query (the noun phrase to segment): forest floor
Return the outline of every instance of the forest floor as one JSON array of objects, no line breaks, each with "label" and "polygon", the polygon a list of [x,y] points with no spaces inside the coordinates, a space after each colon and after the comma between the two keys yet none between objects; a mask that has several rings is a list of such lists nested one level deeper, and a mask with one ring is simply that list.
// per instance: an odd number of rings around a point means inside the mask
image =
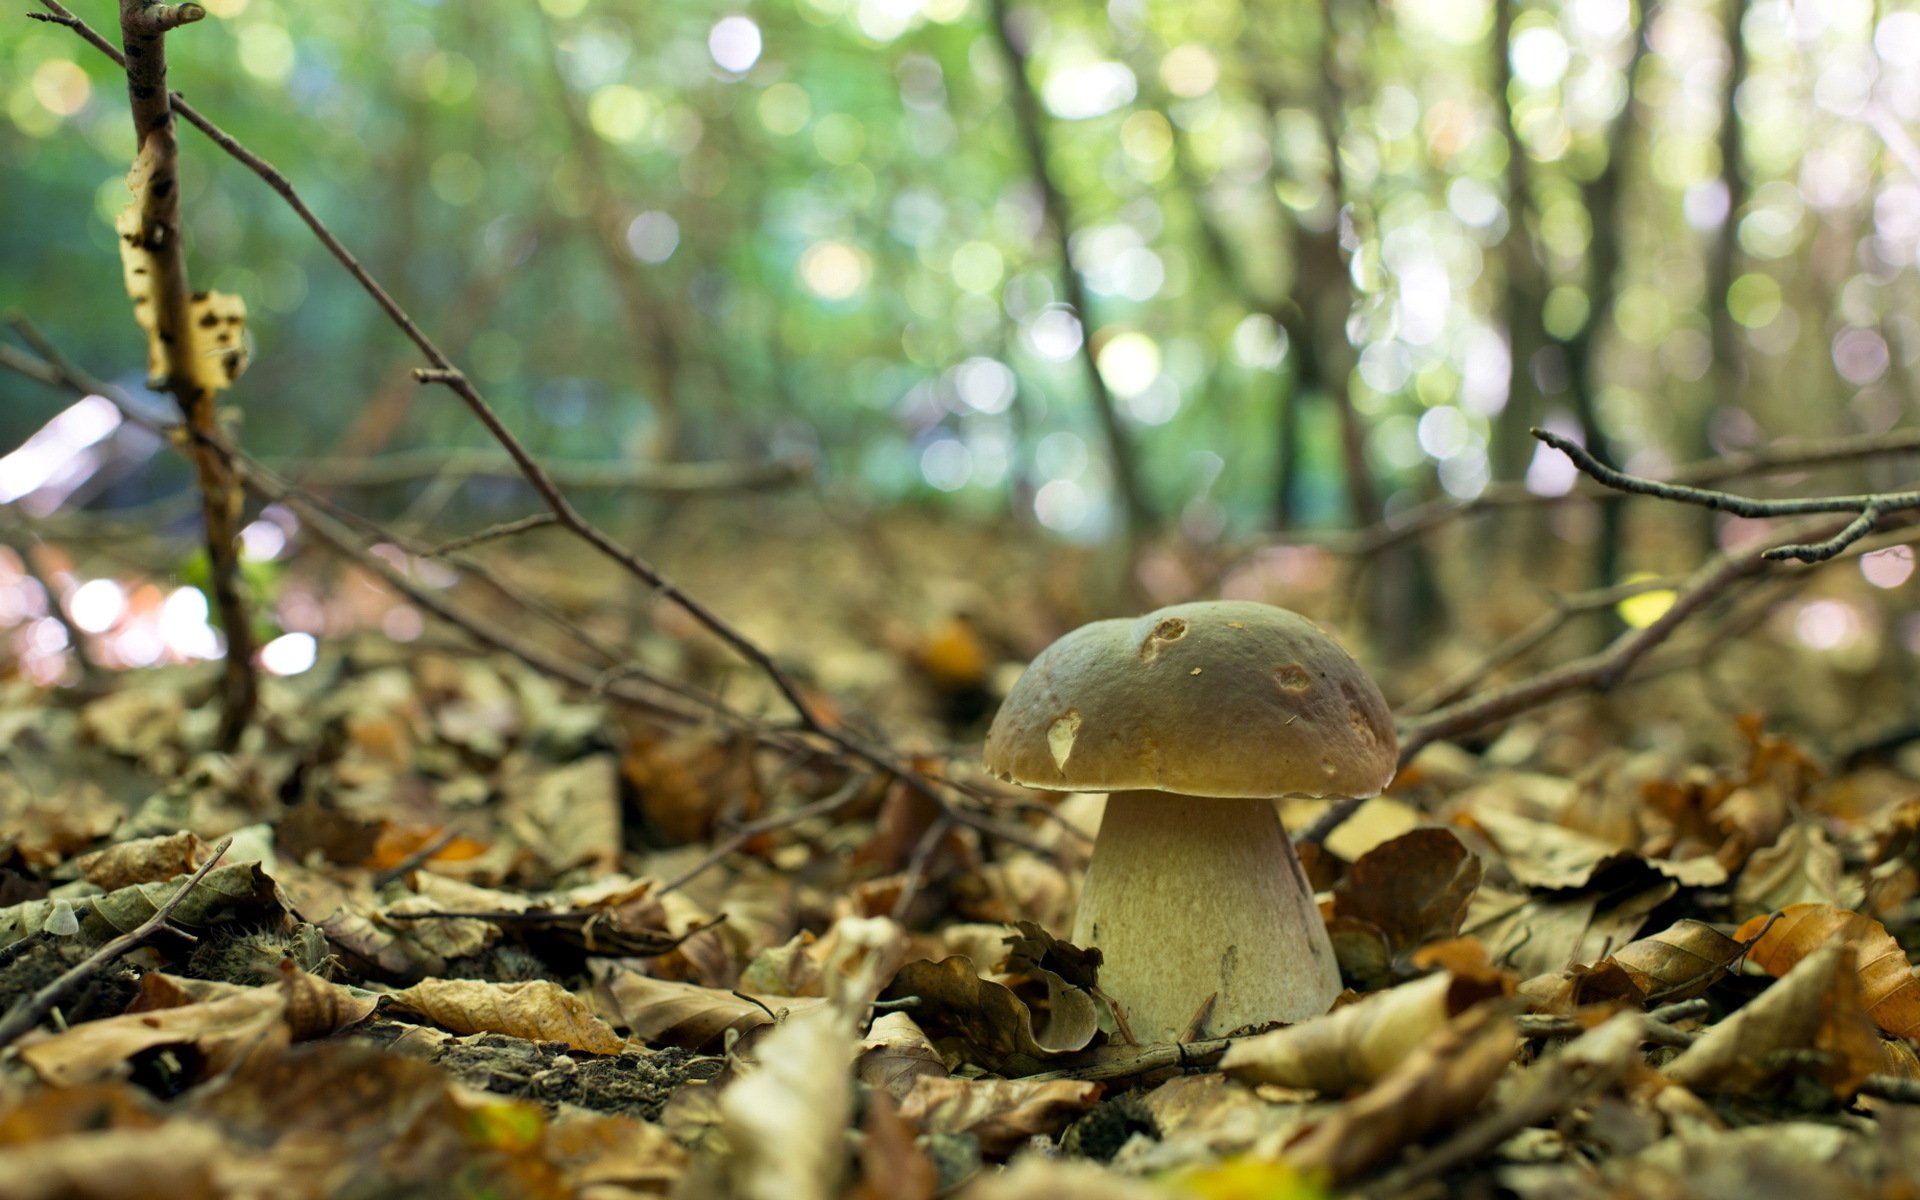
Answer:
[{"label": "forest floor", "polygon": [[[980,769],[979,737],[1020,664],[1092,610],[1074,589],[1097,562],[978,532],[929,537],[917,518],[822,539],[810,528],[672,550],[691,590],[740,620],[844,726],[882,739],[923,778],[962,786],[973,807],[953,806],[792,734],[759,679],[726,668],[667,613],[644,638],[648,663],[771,715],[757,725],[669,724],[434,633],[406,643],[368,632],[325,638],[311,671],[265,681],[261,717],[233,753],[215,752],[215,677],[206,665],[92,676],[75,688],[0,682],[0,1197],[860,1197],[872,1200],[1390,1195],[1780,1197],[1912,1194],[1920,1185],[1920,991],[1906,949],[1920,934],[1920,764],[1899,732],[1902,643],[1810,647],[1792,634],[1808,603],[1849,605],[1869,632],[1878,597],[1856,575],[1783,606],[1712,656],[1616,692],[1531,712],[1471,742],[1431,744],[1324,844],[1300,848],[1349,989],[1328,1016],[1171,1044],[1133,1044],[1100,986],[1098,960],[1066,942],[1101,798],[1011,788]],[[631,635],[590,574],[517,550],[496,558],[606,637]],[[1490,601],[1439,650],[1380,675],[1391,698],[1419,693],[1509,630]],[[1165,584],[1267,594],[1271,572],[1206,573],[1168,559]],[[346,602],[363,583],[294,566],[282,583]],[[1300,595],[1276,593],[1339,626],[1342,588],[1330,575]],[[1324,805],[1293,800],[1282,811],[1297,833]]]}]

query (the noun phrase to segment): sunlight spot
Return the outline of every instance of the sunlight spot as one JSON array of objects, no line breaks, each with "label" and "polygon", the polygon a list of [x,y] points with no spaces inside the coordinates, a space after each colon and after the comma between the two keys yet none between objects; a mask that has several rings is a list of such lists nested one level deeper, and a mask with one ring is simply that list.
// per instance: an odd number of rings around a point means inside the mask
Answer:
[{"label": "sunlight spot", "polygon": [[284,551],[288,540],[286,531],[273,521],[262,519],[250,523],[242,529],[240,536],[242,556],[249,561],[262,562],[273,561]]},{"label": "sunlight spot", "polygon": [[843,241],[830,239],[814,243],[800,256],[799,269],[803,284],[819,298],[831,301],[841,301],[851,298],[863,288],[868,278],[868,261],[863,251]]},{"label": "sunlight spot", "polygon": [[[1624,623],[1633,628],[1645,628],[1664,616],[1671,609],[1677,594],[1671,589],[1656,589],[1643,592],[1619,601],[1616,606],[1616,612]],[[1623,582],[1630,584],[1652,579],[1657,577],[1642,571],[1628,576]]]},{"label": "sunlight spot", "polygon": [[1096,61],[1057,68],[1049,74],[1042,88],[1042,99],[1047,109],[1055,116],[1065,120],[1082,120],[1104,115],[1132,101],[1136,94],[1137,82],[1132,72],[1119,62]]},{"label": "sunlight spot", "polygon": [[[219,636],[209,623],[209,608],[206,596],[198,588],[182,587],[169,594],[161,606],[157,626],[156,646],[149,662],[157,659],[162,648],[187,658],[211,659],[220,657],[222,651]],[[116,638],[116,649],[132,664],[136,652],[144,652],[137,643],[130,648],[128,637]]]},{"label": "sunlight spot", "polygon": [[1011,369],[993,358],[975,357],[964,361],[954,369],[953,381],[956,392],[967,406],[980,413],[995,414],[1005,412],[1011,405],[1016,394],[1017,380]]},{"label": "sunlight spot", "polygon": [[312,668],[317,658],[317,641],[312,635],[304,633],[288,633],[270,641],[260,650],[260,663],[268,672],[284,676],[302,673]]},{"label": "sunlight spot", "polygon": [[1515,33],[1512,38],[1510,55],[1513,72],[1517,79],[1536,89],[1549,88],[1559,83],[1571,62],[1571,53],[1565,40],[1558,31],[1550,26],[1536,24]]},{"label": "sunlight spot", "polygon": [[35,99],[49,111],[63,117],[72,115],[84,107],[90,95],[91,85],[85,71],[72,61],[64,58],[54,58],[42,63],[33,73],[31,86]]},{"label": "sunlight spot", "polygon": [[973,473],[972,453],[965,443],[953,438],[941,438],[928,444],[922,452],[920,462],[921,474],[929,485],[943,492],[956,492],[967,484]]},{"label": "sunlight spot", "polygon": [[681,238],[677,221],[669,214],[657,210],[639,213],[628,226],[626,238],[630,252],[641,261],[654,264],[666,262],[675,251]]},{"label": "sunlight spot", "polygon": [[1055,479],[1039,488],[1033,501],[1036,518],[1047,528],[1057,532],[1070,533],[1080,528],[1086,521],[1091,511],[1091,503],[1084,489],[1071,480]]},{"label": "sunlight spot", "polygon": [[111,579],[102,578],[89,581],[76,588],[67,600],[67,609],[75,626],[85,633],[99,634],[111,629],[126,611],[125,593],[118,583]]},{"label": "sunlight spot", "polygon": [[604,140],[612,142],[634,142],[645,132],[651,113],[651,105],[645,93],[628,84],[610,83],[595,90],[588,101],[588,119],[595,132]]},{"label": "sunlight spot", "polygon": [[1795,635],[1803,645],[1816,650],[1831,650],[1838,649],[1858,639],[1865,632],[1860,616],[1852,606],[1840,600],[1823,599],[1812,601],[1803,606],[1794,617],[1793,626]]},{"label": "sunlight spot", "polygon": [[1159,375],[1162,367],[1162,356],[1158,344],[1145,333],[1130,331],[1118,334],[1108,339],[1098,353],[1097,363],[1102,378],[1116,395],[1126,398],[1142,395]]},{"label": "sunlight spot", "polygon": [[1895,546],[1864,555],[1860,561],[1860,571],[1864,578],[1875,587],[1890,589],[1899,587],[1912,577],[1915,567],[1913,550],[1906,546]]},{"label": "sunlight spot", "polygon": [[1082,325],[1071,310],[1061,305],[1051,305],[1035,316],[1025,327],[1026,340],[1035,353],[1048,361],[1063,362],[1070,359],[1079,351],[1083,337]]},{"label": "sunlight spot", "polygon": [[1219,81],[1220,70],[1218,62],[1213,53],[1202,45],[1189,43],[1171,49],[1161,61],[1160,76],[1170,92],[1184,98],[1199,97],[1213,90]]},{"label": "sunlight spot", "polygon": [[715,63],[724,70],[737,74],[746,72],[759,60],[763,46],[761,33],[758,26],[748,17],[736,15],[723,18],[712,27],[708,39],[708,49]]},{"label": "sunlight spot", "polygon": [[116,430],[122,419],[117,408],[102,396],[88,396],[76,402],[50,420],[10,454],[0,458],[0,503],[11,503],[38,489],[65,471],[82,452]]}]

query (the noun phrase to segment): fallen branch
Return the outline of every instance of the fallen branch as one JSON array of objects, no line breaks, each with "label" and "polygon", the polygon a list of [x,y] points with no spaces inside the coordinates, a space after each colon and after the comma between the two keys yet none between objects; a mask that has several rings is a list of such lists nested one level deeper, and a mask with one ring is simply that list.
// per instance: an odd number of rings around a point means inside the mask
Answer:
[{"label": "fallen branch", "polygon": [[1809,563],[1824,562],[1873,531],[1891,514],[1920,509],[1920,491],[1877,493],[1798,499],[1764,500],[1696,486],[1657,481],[1625,473],[1603,463],[1579,443],[1550,431],[1537,428],[1530,431],[1535,438],[1567,455],[1581,471],[1609,489],[1694,505],[1753,519],[1852,512],[1855,518],[1829,537],[1813,542],[1781,544],[1761,553],[1769,561],[1797,560]]},{"label": "fallen branch", "polygon": [[[1414,505],[1379,523],[1354,532],[1318,536],[1288,535],[1287,542],[1317,545],[1340,554],[1365,557],[1426,534],[1462,518],[1505,509],[1548,507],[1579,500],[1603,503],[1623,502],[1629,494],[1611,489],[1593,479],[1582,479],[1575,487],[1558,494],[1540,494],[1521,481],[1494,484],[1472,499],[1442,498]],[[1678,486],[1702,486],[1747,477],[1805,471],[1879,459],[1920,455],[1920,430],[1879,435],[1864,435],[1827,439],[1781,441],[1764,449],[1688,463],[1673,470],[1662,482]]]},{"label": "fallen branch", "polygon": [[229,836],[215,846],[207,859],[152,915],[133,930],[109,941],[92,954],[16,1005],[0,1021],[0,1048],[6,1047],[33,1029],[73,993],[77,991],[108,965],[150,941],[165,929],[191,942],[196,940],[193,935],[168,924],[171,914],[217,864],[233,842]]}]

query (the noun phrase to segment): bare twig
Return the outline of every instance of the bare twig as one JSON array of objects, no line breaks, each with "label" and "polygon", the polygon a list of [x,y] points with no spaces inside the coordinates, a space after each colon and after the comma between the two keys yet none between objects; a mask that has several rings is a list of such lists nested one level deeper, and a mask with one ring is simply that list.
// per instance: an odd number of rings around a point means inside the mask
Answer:
[{"label": "bare twig", "polygon": [[854,800],[861,794],[869,781],[867,777],[856,775],[835,792],[808,805],[741,825],[724,841],[715,846],[706,857],[657,889],[654,894],[661,895],[677,890],[718,864],[756,837],[790,827],[817,816],[830,815]]},{"label": "bare twig", "polygon": [[[428,360],[429,366],[415,372],[421,382],[444,385],[466,405],[563,527],[653,591],[656,598],[675,605],[769,681],[795,713],[802,730],[848,756],[896,778],[961,823],[1000,839],[1032,848],[1037,844],[1023,831],[1010,828],[949,798],[938,784],[885,749],[823,718],[767,651],[702,602],[679,588],[648,561],[620,544],[575,508],[546,470],[470,381],[305,203],[281,173],[177,97],[173,108],[280,195],[383,311]],[[39,1],[64,24],[125,67],[128,61],[56,0]],[[218,433],[194,429],[195,441],[218,445]],[[580,673],[568,667],[563,677],[578,682]],[[398,575],[389,569],[378,572],[392,584]],[[428,603],[429,610],[440,614],[451,606]],[[491,639],[498,646],[504,636],[495,630]],[[420,588],[408,592],[419,603]]]},{"label": "bare twig", "polygon": [[[170,5],[120,0],[119,11],[127,65],[126,76],[137,146],[134,223],[121,225],[121,237],[141,255],[128,277],[140,279],[135,302],[155,348],[155,361],[189,428],[203,433],[217,429],[217,393],[199,356],[200,336],[192,317],[178,179],[179,151],[167,81],[165,32],[206,16],[198,4]],[[189,455],[197,475],[210,567],[211,589],[226,640],[220,737],[223,747],[231,749],[254,716],[258,691],[251,620],[241,580],[237,538],[241,494],[225,463],[208,446],[196,444]]]},{"label": "bare twig", "polygon": [[[1578,500],[1612,503],[1627,500],[1627,494],[1604,487],[1596,481],[1582,480],[1579,485],[1559,495],[1534,492],[1522,481],[1494,484],[1472,500],[1440,499],[1412,506],[1383,522],[1355,532],[1326,535],[1288,535],[1288,542],[1318,545],[1339,554],[1370,556],[1466,517],[1505,509],[1552,506]],[[1698,486],[1757,476],[1795,472],[1920,454],[1920,430],[1877,435],[1860,435],[1826,439],[1784,440],[1760,450],[1727,455],[1690,463],[1675,469],[1661,482]]]},{"label": "bare twig", "polygon": [[554,525],[557,519],[550,513],[543,513],[494,525],[433,546],[423,553],[428,557],[444,557],[455,552],[488,542],[514,536],[535,529]]},{"label": "bare twig", "polygon": [[1577,442],[1538,427],[1530,432],[1535,438],[1567,455],[1581,471],[1605,486],[1619,491],[1699,506],[1747,518],[1772,518],[1853,511],[1857,516],[1837,532],[1817,542],[1784,544],[1764,551],[1761,557],[1774,561],[1795,559],[1810,563],[1826,561],[1871,532],[1890,514],[1920,509],[1920,491],[1877,493],[1798,499],[1758,499],[1695,486],[1657,481],[1625,473],[1605,464]]},{"label": "bare twig", "polygon": [[172,929],[176,935],[192,940],[192,936],[168,924],[171,914],[217,864],[233,843],[229,836],[215,846],[208,857],[152,915],[133,930],[109,941],[89,956],[19,1003],[0,1020],[0,1048],[6,1047],[34,1028],[70,995],[82,987],[105,967],[151,940],[164,929]]}]

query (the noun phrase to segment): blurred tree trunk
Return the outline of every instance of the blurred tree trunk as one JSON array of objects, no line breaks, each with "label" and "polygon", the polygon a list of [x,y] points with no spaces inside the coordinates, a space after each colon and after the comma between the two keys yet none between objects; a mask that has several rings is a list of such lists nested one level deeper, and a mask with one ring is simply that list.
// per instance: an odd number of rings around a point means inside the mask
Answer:
[{"label": "blurred tree trunk", "polygon": [[[1724,0],[1724,34],[1730,58],[1722,98],[1718,141],[1721,160],[1720,180],[1725,194],[1726,212],[1708,251],[1706,293],[1712,354],[1710,394],[1683,430],[1683,455],[1698,461],[1712,456],[1711,423],[1715,410],[1741,408],[1746,385],[1745,339],[1729,308],[1728,297],[1737,269],[1739,219],[1749,197],[1744,168],[1743,130],[1738,111],[1738,93],[1748,74],[1749,58],[1742,30],[1748,0]],[[1713,513],[1701,511],[1678,516],[1693,519],[1704,549],[1713,546]]]}]

